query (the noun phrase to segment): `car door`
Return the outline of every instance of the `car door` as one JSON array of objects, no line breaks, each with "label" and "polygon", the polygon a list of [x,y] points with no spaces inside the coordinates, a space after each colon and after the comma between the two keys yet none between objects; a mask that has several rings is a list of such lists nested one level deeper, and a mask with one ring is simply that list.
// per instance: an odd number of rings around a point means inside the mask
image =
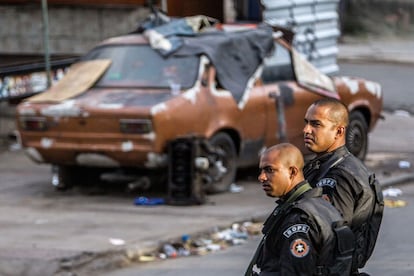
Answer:
[{"label": "car door", "polygon": [[[290,142],[305,151],[302,132],[303,128],[303,119],[308,106],[314,101],[327,95],[320,94],[316,89],[312,90],[310,85],[305,86],[297,82],[297,73],[305,72],[305,70],[296,70],[292,57],[292,50],[286,45],[282,45],[277,39],[275,42],[275,50],[272,55],[265,59],[262,76],[265,92],[268,96],[267,107],[268,111],[267,126],[265,142],[266,146],[270,146],[282,142]],[[296,63],[303,62],[302,60]]]}]

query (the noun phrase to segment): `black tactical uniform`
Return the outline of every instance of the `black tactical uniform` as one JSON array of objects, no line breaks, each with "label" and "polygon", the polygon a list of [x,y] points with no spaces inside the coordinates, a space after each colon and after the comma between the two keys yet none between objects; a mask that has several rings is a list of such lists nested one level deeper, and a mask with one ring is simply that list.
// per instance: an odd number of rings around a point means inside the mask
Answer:
[{"label": "black tactical uniform", "polygon": [[[264,236],[245,275],[334,275],[327,272],[328,267],[332,266],[334,261],[335,235],[332,228],[333,223],[342,221],[340,214],[331,204],[322,198],[322,188],[312,189],[307,181],[303,181],[285,196],[277,201],[278,205],[266,221],[263,228],[263,232]],[[347,226],[346,229],[353,237],[350,229]],[[349,243],[353,243],[353,238]]]},{"label": "black tactical uniform", "polygon": [[[350,153],[344,145],[332,152],[331,152],[312,160],[305,165],[304,172],[305,177],[313,187],[322,187],[324,195],[326,195],[335,207],[339,210],[343,217],[346,224],[350,226],[355,235],[357,252],[354,255],[355,260],[360,259],[361,252],[358,251],[365,247],[366,238],[363,233],[364,224],[368,219],[375,199],[372,191],[369,185],[369,179],[370,173],[362,162]],[[354,260],[354,266],[357,265]],[[361,264],[357,264],[360,268]]]}]

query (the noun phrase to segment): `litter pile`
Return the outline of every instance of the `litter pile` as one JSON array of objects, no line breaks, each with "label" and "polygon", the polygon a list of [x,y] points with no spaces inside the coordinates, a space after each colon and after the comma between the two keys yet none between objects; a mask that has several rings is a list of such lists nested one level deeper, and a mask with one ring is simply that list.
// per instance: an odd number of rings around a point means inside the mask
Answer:
[{"label": "litter pile", "polygon": [[384,200],[385,207],[386,206],[391,208],[404,207],[407,205],[407,202],[397,198],[402,195],[402,191],[400,189],[394,188],[393,189],[392,187],[385,190],[383,190]]},{"label": "litter pile", "polygon": [[261,231],[263,223],[261,222],[255,222],[247,221],[249,222],[235,223],[230,227],[223,229],[215,229],[210,233],[206,233],[194,238],[186,234],[176,241],[162,242],[157,251],[140,255],[138,260],[141,262],[145,262],[197,255],[204,255],[213,252],[226,249],[231,246],[244,244],[247,240],[261,235]]}]

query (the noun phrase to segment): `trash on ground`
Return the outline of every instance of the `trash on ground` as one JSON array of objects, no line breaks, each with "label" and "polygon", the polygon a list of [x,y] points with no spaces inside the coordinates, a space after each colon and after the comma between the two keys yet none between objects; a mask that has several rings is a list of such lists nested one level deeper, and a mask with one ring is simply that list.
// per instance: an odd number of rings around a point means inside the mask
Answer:
[{"label": "trash on ground", "polygon": [[150,255],[142,254],[144,255],[140,255],[138,259],[141,262],[149,262],[154,261],[156,260],[156,256],[152,255]]},{"label": "trash on ground", "polygon": [[241,186],[234,183],[232,183],[229,188],[229,191],[232,193],[239,193],[245,190],[244,189],[242,186]]},{"label": "trash on ground", "polygon": [[411,167],[411,163],[408,161],[399,161],[398,166],[400,167],[398,168],[405,169],[409,168]]},{"label": "trash on ground", "polygon": [[22,147],[20,143],[14,143],[10,145],[9,148],[10,151],[18,151],[22,149]]},{"label": "trash on ground", "polygon": [[385,199],[384,201],[384,205],[388,207],[394,208],[405,207],[407,204],[407,202],[403,200],[399,200]]},{"label": "trash on ground", "polygon": [[163,252],[161,252],[165,254],[167,258],[176,258],[178,255],[176,248],[174,247],[170,244],[164,244],[163,247]]},{"label": "trash on ground", "polygon": [[125,241],[121,239],[115,238],[109,238],[109,242],[113,245],[120,246],[120,245],[124,245],[125,243]]},{"label": "trash on ground", "polygon": [[410,112],[409,112],[405,110],[396,110],[395,112],[394,110],[394,115],[396,115],[404,117],[410,117]]},{"label": "trash on ground", "polygon": [[233,223],[230,227],[222,229],[215,227],[208,233],[201,234],[197,237],[193,237],[187,234],[183,234],[179,240],[175,241],[162,242],[159,247],[155,252],[142,254],[138,258],[139,261],[145,262],[190,256],[195,255],[205,255],[217,251],[224,250],[230,246],[234,246],[244,244],[248,239],[256,237],[262,234],[261,231],[263,224],[262,222],[254,222],[249,221],[241,223]]},{"label": "trash on ground", "polygon": [[392,197],[396,197],[402,195],[402,191],[400,189],[396,188],[389,188],[382,191],[384,197],[388,196]]},{"label": "trash on ground", "polygon": [[242,226],[249,235],[260,235],[262,230],[263,224],[264,223],[258,222],[244,222]]},{"label": "trash on ground", "polygon": [[134,200],[134,204],[137,205],[160,205],[165,204],[165,200],[162,198],[150,198],[142,196],[140,196]]}]

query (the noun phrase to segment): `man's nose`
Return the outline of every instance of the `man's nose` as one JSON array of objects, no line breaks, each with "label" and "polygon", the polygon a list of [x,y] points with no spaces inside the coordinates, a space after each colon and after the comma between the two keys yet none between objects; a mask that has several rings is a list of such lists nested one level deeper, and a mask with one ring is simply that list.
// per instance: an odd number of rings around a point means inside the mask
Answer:
[{"label": "man's nose", "polygon": [[262,170],[258,176],[259,183],[260,182],[262,182],[266,180],[266,176]]},{"label": "man's nose", "polygon": [[310,128],[309,124],[305,124],[303,129],[303,133],[306,133],[304,134],[309,133],[310,133]]}]

